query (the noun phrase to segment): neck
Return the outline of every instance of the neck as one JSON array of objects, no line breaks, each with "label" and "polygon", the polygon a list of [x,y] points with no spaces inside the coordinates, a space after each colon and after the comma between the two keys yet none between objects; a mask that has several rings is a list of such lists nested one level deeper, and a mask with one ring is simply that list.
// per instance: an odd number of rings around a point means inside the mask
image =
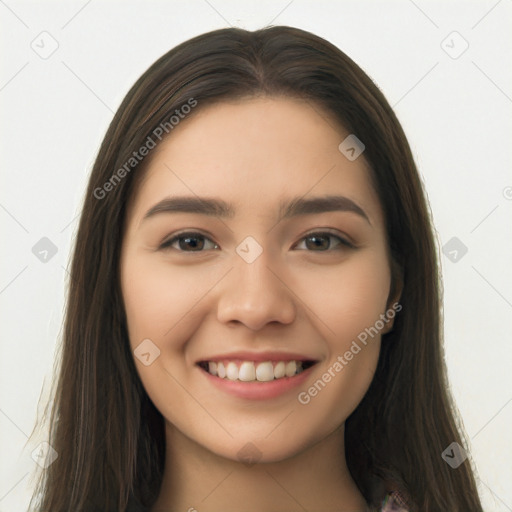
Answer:
[{"label": "neck", "polygon": [[344,446],[344,425],[323,440],[290,458],[283,461],[248,464],[218,456],[186,437],[172,425],[166,423],[166,462],[160,494],[150,512],[219,512],[242,511],[247,512],[303,512],[307,510],[318,510],[344,512],[366,512],[367,505],[351,476],[346,465]]}]

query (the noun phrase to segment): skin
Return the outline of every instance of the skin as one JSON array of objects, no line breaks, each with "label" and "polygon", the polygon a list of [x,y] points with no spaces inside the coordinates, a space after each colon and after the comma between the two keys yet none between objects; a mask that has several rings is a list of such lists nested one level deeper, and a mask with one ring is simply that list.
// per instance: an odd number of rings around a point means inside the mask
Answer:
[{"label": "skin", "polygon": [[[203,107],[180,123],[154,152],[150,165],[128,209],[121,258],[121,282],[132,351],[145,339],[150,339],[161,352],[148,367],[135,357],[136,369],[149,396],[166,421],[166,464],[161,492],[152,511],[297,511],[310,510],[365,511],[366,504],[346,467],[344,443],[344,422],[362,399],[373,378],[380,350],[380,335],[375,335],[307,405],[300,404],[297,393],[308,390],[349,348],[360,333],[375,323],[390,306],[391,275],[383,216],[363,155],[351,162],[337,148],[348,133],[316,105],[294,99],[261,97]],[[236,350],[299,352],[318,359],[305,384],[278,397],[257,401],[235,397],[215,388],[195,363],[203,358]],[[236,214],[229,219],[192,213],[160,213],[144,220],[145,213],[163,198],[180,195],[220,198],[232,204]],[[338,193],[351,199],[364,210],[369,220],[351,211],[332,211],[279,219],[277,203],[297,197],[309,198]],[[238,255],[235,248],[249,235],[264,249],[260,256],[250,264]],[[158,247],[178,232],[198,231],[203,248],[198,252],[182,240],[163,250]],[[239,453],[249,442],[256,447],[260,458],[256,464],[244,464]],[[333,238],[321,238],[328,250],[317,249],[306,235],[331,230]],[[342,246],[336,236],[352,241],[357,248]],[[392,320],[386,323],[380,334],[392,329]]]}]

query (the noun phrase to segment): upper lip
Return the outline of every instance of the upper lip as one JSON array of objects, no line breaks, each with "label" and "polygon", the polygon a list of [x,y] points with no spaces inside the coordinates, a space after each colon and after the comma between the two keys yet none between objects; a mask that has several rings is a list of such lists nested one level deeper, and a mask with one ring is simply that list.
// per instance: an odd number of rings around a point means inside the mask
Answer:
[{"label": "upper lip", "polygon": [[214,362],[226,360],[233,360],[237,359],[245,361],[253,361],[257,362],[266,361],[289,361],[293,360],[298,361],[312,361],[314,362],[319,361],[314,357],[309,356],[302,354],[279,351],[253,352],[247,351],[238,351],[217,355],[204,357],[197,361],[197,363],[210,361]]}]

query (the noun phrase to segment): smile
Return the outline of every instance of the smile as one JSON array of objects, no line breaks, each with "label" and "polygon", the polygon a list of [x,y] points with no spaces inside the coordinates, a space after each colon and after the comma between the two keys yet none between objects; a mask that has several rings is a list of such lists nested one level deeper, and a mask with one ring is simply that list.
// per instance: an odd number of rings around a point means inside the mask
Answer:
[{"label": "smile", "polygon": [[204,361],[199,363],[199,366],[210,374],[219,378],[233,381],[252,382],[256,381],[261,382],[267,382],[297,375],[301,373],[315,363],[312,361],[298,361],[294,360],[286,361],[265,361],[261,362],[249,361]]},{"label": "smile", "polygon": [[303,358],[273,354],[273,358],[265,360],[262,353],[257,356],[250,354],[234,354],[230,357],[222,356],[197,362],[196,366],[209,384],[223,392],[244,400],[267,400],[285,396],[305,383],[311,374],[318,361]]}]

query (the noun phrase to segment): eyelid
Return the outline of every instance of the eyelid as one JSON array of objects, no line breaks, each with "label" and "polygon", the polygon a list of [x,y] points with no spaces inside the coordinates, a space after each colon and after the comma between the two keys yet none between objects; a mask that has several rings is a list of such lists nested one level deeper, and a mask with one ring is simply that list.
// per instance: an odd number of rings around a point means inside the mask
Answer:
[{"label": "eyelid", "polygon": [[[213,243],[218,246],[218,244],[214,241],[212,236],[206,232],[201,231],[203,230],[192,229],[188,229],[172,234],[170,238],[166,238],[158,247],[159,250],[172,250],[171,245],[181,238],[188,236],[196,236],[205,238]],[[173,249],[177,252],[185,253],[190,252],[205,252],[203,251],[185,251]]]},{"label": "eyelid", "polygon": [[[342,234],[336,230],[334,231],[328,228],[315,228],[307,232],[301,236],[298,242],[294,244],[294,246],[303,241],[307,238],[313,235],[327,235],[339,239],[340,243],[345,246],[349,248],[357,248],[356,243],[352,242],[350,237]],[[331,252],[329,251],[308,251],[311,252]]]}]

